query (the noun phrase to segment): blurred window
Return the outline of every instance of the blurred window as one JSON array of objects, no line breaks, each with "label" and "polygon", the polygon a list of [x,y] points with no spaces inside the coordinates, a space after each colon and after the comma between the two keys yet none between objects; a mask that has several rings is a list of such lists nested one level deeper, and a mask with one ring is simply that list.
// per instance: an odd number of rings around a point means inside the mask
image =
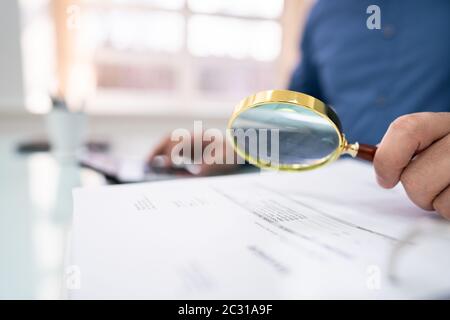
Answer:
[{"label": "blurred window", "polygon": [[[39,0],[51,2],[55,20],[57,61],[56,72],[57,85],[71,103],[78,104],[85,103],[89,111],[101,113],[170,113],[212,115],[228,115],[236,102],[255,91],[284,87],[287,75],[298,47],[298,33],[308,0],[73,0]],[[29,6],[29,1],[21,0]]]}]

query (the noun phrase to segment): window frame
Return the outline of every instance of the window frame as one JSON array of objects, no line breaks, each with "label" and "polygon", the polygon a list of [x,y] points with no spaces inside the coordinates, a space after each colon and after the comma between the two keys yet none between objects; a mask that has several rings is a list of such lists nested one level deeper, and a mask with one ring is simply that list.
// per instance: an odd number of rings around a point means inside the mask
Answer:
[{"label": "window frame", "polygon": [[[275,88],[281,88],[286,87],[292,66],[298,59],[297,51],[298,36],[306,14],[313,1],[309,0],[284,0],[284,6],[280,17],[274,19],[258,17],[249,17],[232,14],[216,13],[197,13],[190,10],[186,0],[181,10],[176,10],[156,7],[149,4],[137,4],[109,3],[99,0],[52,0],[54,4],[54,11],[57,37],[57,76],[62,87],[60,91],[64,94],[69,91],[68,81],[70,70],[69,66],[77,60],[74,40],[76,36],[73,31],[65,27],[67,10],[68,5],[77,5],[84,11],[86,4],[90,8],[101,7],[121,9],[151,10],[163,12],[179,12],[183,15],[185,23],[183,44],[175,59],[181,70],[180,85],[176,95],[168,97],[163,93],[145,93],[138,90],[98,89],[94,95],[85,101],[85,110],[90,113],[97,114],[134,114],[194,116],[219,117],[227,117],[238,100],[219,95],[215,97],[198,94],[198,90],[193,90],[192,82],[196,80],[196,64],[199,58],[191,55],[187,47],[187,25],[190,17],[195,14],[201,14],[222,17],[262,21],[277,21],[282,29],[281,51],[277,59],[271,63],[275,71]],[[159,54],[151,56],[158,60]],[[257,65],[258,63],[252,59],[251,63]],[[185,105],[185,101],[189,101],[189,105]],[[261,65],[268,65],[266,62]]]}]

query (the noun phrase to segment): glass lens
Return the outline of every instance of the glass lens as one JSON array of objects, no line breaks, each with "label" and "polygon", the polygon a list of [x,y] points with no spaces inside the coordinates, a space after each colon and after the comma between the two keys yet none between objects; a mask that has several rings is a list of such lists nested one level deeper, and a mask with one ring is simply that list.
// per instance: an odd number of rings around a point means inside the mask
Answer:
[{"label": "glass lens", "polygon": [[252,160],[266,165],[281,166],[307,167],[326,162],[339,146],[339,134],[331,122],[308,108],[286,103],[271,103],[255,107],[242,112],[232,123],[231,134],[237,147],[248,155]]}]

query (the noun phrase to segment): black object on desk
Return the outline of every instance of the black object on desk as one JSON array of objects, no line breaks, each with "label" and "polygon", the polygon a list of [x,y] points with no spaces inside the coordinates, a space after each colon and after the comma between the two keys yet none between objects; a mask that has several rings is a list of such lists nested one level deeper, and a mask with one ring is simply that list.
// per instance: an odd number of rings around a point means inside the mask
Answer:
[{"label": "black object on desk", "polygon": [[[17,145],[16,151],[21,154],[29,154],[37,152],[47,152],[51,151],[51,146],[49,142],[45,140],[38,140],[34,141],[22,142]],[[100,141],[92,141],[85,144],[86,149],[91,152],[108,152],[110,148],[109,143]]]}]

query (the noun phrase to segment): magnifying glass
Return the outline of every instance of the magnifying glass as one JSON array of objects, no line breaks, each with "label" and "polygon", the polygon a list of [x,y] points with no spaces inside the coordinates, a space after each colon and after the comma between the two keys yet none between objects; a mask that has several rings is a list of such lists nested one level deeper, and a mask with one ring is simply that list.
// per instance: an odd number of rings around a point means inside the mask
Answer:
[{"label": "magnifying glass", "polygon": [[286,90],[271,90],[257,93],[242,100],[236,107],[229,121],[227,133],[229,139],[237,153],[248,162],[262,168],[274,168],[279,170],[296,171],[312,169],[323,166],[335,160],[344,154],[370,161],[373,161],[377,146],[355,143],[349,144],[344,136],[339,118],[333,109],[314,97],[302,93]]}]

